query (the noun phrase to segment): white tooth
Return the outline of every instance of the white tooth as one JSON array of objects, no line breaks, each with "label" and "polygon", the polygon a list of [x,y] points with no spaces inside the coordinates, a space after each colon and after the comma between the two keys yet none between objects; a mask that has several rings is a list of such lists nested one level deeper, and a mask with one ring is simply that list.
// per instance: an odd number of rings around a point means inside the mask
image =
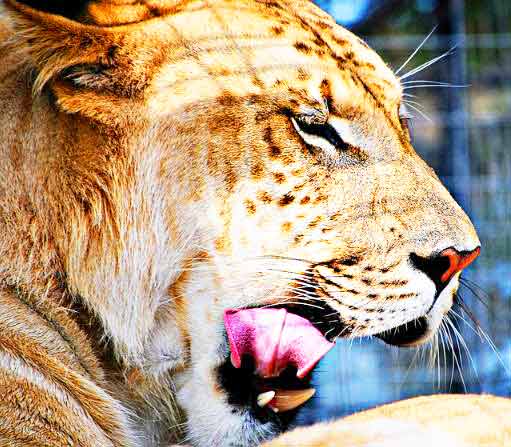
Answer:
[{"label": "white tooth", "polygon": [[275,412],[284,412],[292,410],[303,404],[309,400],[315,393],[315,389],[311,388],[310,389],[300,390],[277,390],[270,406],[271,409]]},{"label": "white tooth", "polygon": [[262,408],[266,406],[275,396],[275,391],[270,391],[259,394],[257,398],[257,402],[258,406]]}]

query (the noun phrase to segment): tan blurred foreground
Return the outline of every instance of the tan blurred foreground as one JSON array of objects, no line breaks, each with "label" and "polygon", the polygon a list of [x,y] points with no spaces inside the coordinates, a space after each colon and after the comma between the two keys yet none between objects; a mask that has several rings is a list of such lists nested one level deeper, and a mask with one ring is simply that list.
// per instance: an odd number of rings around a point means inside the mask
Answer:
[{"label": "tan blurred foreground", "polygon": [[338,421],[300,428],[286,434],[271,442],[264,444],[263,447],[399,447],[511,447],[511,400],[487,395],[437,395],[415,398],[379,407],[347,417]]}]

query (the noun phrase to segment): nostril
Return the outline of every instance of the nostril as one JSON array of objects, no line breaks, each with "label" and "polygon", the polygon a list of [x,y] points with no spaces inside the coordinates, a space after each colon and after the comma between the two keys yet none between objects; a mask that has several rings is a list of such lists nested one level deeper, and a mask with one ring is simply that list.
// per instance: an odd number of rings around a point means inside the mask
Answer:
[{"label": "nostril", "polygon": [[480,247],[470,251],[459,251],[451,247],[435,255],[428,258],[412,253],[410,257],[413,265],[418,269],[426,273],[435,284],[438,290],[443,289],[450,279],[457,273],[464,269],[476,259],[480,252]]}]

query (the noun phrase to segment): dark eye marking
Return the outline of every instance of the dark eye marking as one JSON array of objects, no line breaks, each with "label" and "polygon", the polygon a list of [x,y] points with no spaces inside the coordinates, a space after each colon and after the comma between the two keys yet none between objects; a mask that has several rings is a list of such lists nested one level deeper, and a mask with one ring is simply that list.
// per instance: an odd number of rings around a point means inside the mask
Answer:
[{"label": "dark eye marking", "polygon": [[327,123],[308,123],[302,120],[296,120],[296,123],[302,132],[311,135],[322,138],[328,142],[332,145],[337,149],[341,151],[349,150],[351,146],[343,140],[335,129],[331,124]]}]

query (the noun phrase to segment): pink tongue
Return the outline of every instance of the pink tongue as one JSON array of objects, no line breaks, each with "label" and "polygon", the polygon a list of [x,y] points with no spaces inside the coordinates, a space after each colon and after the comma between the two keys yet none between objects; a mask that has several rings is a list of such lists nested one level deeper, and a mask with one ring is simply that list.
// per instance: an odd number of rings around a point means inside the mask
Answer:
[{"label": "pink tongue", "polygon": [[297,368],[297,378],[303,378],[313,369],[316,364],[333,346],[309,321],[284,309],[266,308],[256,308],[258,309],[228,310],[224,312],[224,320],[231,351],[231,361],[236,368],[240,368],[242,356],[248,353],[254,360],[257,374],[264,378],[276,377],[288,366],[293,366]]}]

